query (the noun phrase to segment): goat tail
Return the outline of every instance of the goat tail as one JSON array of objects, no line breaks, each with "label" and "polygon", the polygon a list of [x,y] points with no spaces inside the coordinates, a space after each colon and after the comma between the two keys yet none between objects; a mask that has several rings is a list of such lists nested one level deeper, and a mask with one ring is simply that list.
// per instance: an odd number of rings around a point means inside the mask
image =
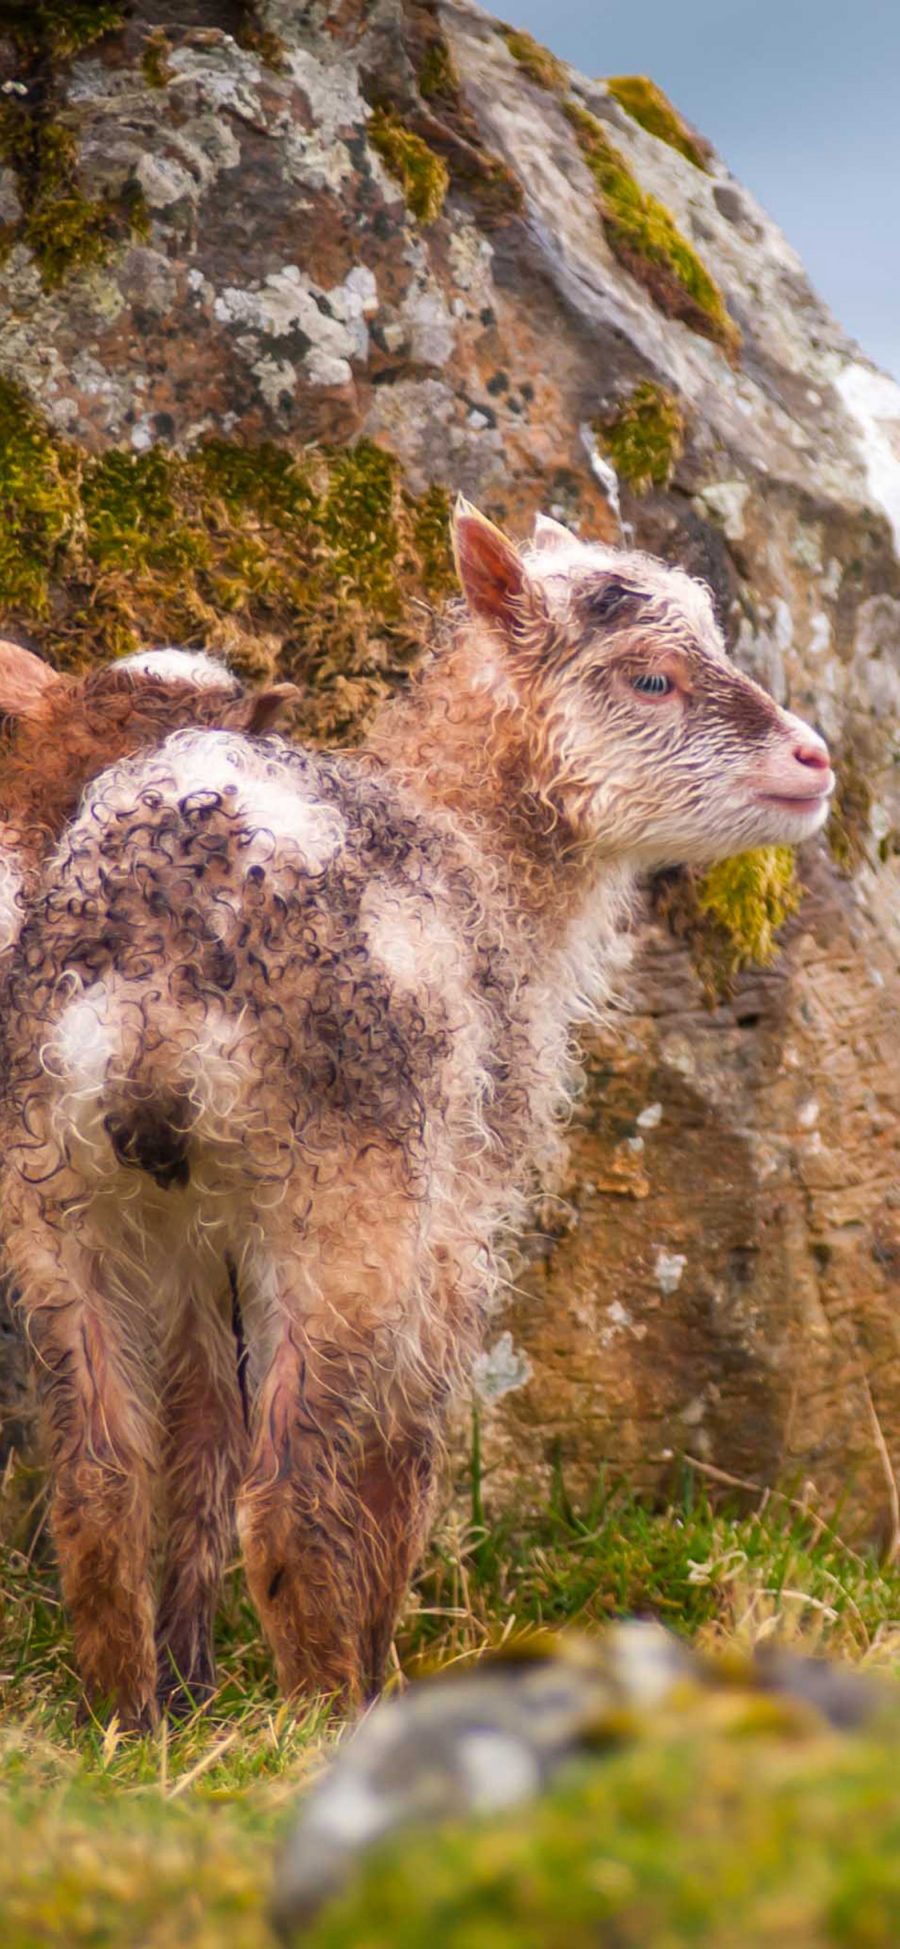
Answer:
[{"label": "goat tail", "polygon": [[[43,1065],[56,1082],[54,1120],[66,1143],[78,1144],[89,1175],[104,1174],[109,1164],[144,1174],[165,1190],[189,1185],[200,1150],[213,1150],[223,1159],[239,1153],[251,1126],[258,1131],[260,1112],[254,1098],[255,1066],[251,1027],[240,1010],[231,1015],[209,1005],[178,1004],[109,977],[68,998],[42,1054]],[[267,1126],[266,1147],[271,1148],[271,1131]]]},{"label": "goat tail", "polygon": [[186,1094],[164,1089],[145,1100],[131,1094],[105,1113],[103,1121],[115,1155],[121,1165],[145,1171],[162,1189],[187,1186],[190,1179],[189,1141],[194,1112]]}]

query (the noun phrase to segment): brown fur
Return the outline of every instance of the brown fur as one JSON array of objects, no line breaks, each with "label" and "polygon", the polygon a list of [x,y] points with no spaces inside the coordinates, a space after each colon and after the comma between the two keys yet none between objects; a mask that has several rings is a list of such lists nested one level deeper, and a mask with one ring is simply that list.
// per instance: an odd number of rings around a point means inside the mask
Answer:
[{"label": "brown fur", "polygon": [[[249,1582],[284,1688],[368,1697],[380,1683],[399,1601],[425,1538],[447,1397],[468,1374],[526,1190],[555,1158],[557,1119],[573,1088],[572,1025],[601,1011],[625,962],[629,889],[644,867],[812,834],[824,820],[831,775],[822,743],[729,665],[704,590],[650,558],[585,546],[544,520],[525,556],[466,506],[456,516],[457,555],[470,610],[455,612],[405,701],[387,708],[361,753],[335,758],[224,732],[183,731],[98,778],[34,891],[1,998],[10,1079],[0,1128],[2,1219],[42,1380],[54,1468],[53,1526],[85,1690],[140,1725],[180,1681],[192,1697],[212,1683],[211,1617],[235,1511]],[[158,1671],[151,1653],[153,1519],[162,1541]]]},{"label": "brown fur", "polygon": [[126,664],[104,666],[79,678],[56,673],[28,652],[8,643],[0,643],[0,720],[5,720],[7,734],[0,747],[0,824],[31,862],[44,856],[72,817],[85,786],[103,769],[145,746],[158,744],[178,728],[192,724],[254,734],[268,730],[296,692],[291,684],[247,694],[223,667],[221,685],[198,688],[187,677],[180,683],[132,673]]}]

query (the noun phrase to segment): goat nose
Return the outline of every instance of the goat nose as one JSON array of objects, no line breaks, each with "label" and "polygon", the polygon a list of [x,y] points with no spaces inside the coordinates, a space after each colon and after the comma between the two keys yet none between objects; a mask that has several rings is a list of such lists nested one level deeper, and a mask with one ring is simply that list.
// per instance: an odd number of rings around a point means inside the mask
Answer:
[{"label": "goat nose", "polygon": [[798,762],[815,770],[824,771],[830,769],[830,761],[827,747],[820,741],[809,736],[795,745],[793,755]]}]

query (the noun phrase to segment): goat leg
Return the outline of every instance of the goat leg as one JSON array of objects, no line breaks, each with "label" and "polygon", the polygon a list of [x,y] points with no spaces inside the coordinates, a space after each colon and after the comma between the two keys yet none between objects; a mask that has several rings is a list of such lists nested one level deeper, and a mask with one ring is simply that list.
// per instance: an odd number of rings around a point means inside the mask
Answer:
[{"label": "goat leg", "polygon": [[362,1656],[363,1588],[357,1551],[359,1444],[351,1425],[336,1407],[337,1400],[353,1401],[356,1389],[348,1372],[342,1387],[332,1358],[326,1383],[312,1367],[309,1355],[286,1326],[253,1410],[255,1431],[249,1471],[238,1498],[238,1528],[251,1595],[274,1655],[279,1682],[286,1694],[334,1694],[350,1705],[361,1701],[365,1691]]},{"label": "goat leg", "polygon": [[35,1281],[33,1263],[16,1265],[23,1282],[29,1334],[37,1355],[40,1393],[51,1442],[51,1529],[58,1557],[63,1598],[72,1627],[77,1665],[90,1708],[113,1705],[124,1729],[147,1730],[155,1723],[156,1662],[149,1566],[154,1461],[151,1417],[118,1339],[108,1302],[91,1277],[92,1257],[60,1241],[59,1259],[45,1280]]},{"label": "goat leg", "polygon": [[411,1576],[426,1544],[433,1497],[436,1440],[434,1427],[423,1421],[419,1426],[409,1426],[385,1439],[377,1435],[367,1450],[359,1482],[361,1519],[358,1530],[358,1551],[363,1574],[361,1650],[364,1698],[375,1698],[382,1687],[398,1614]]},{"label": "goat leg", "polygon": [[213,1313],[193,1311],[189,1300],[166,1347],[163,1401],[163,1467],[166,1520],[166,1551],[156,1633],[159,1667],[158,1696],[171,1712],[189,1710],[209,1697],[216,1686],[213,1635],[216,1608],[234,1533],[234,1507],[238,1486],[246,1465],[247,1439],[239,1387],[234,1339],[229,1326]]}]

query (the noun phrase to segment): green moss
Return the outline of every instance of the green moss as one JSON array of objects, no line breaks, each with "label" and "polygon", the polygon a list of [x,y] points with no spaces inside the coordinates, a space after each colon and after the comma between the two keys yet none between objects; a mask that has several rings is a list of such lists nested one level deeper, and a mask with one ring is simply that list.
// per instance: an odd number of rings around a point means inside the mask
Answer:
[{"label": "green moss", "polygon": [[800,905],[801,891],[796,875],[794,849],[785,845],[758,849],[716,864],[700,880],[697,887],[698,913],[712,921],[723,937],[728,971],[731,975],[748,965],[766,966],[774,960],[777,952],[777,932]]},{"label": "green moss", "polygon": [[609,77],[606,84],[610,93],[623,109],[647,131],[676,150],[699,169],[708,172],[713,149],[684,120],[664,93],[649,77],[641,75]]},{"label": "green moss", "polygon": [[115,450],[85,463],[81,484],[81,510],[85,527],[87,555],[100,571],[122,570],[135,577],[145,570],[180,572],[209,559],[205,530],[190,519],[183,491],[185,470],[183,465],[158,447],[143,454]]},{"label": "green moss", "polygon": [[205,490],[214,498],[222,500],[230,517],[238,517],[243,511],[286,531],[310,517],[316,503],[316,495],[308,477],[290,451],[269,441],[250,448],[222,440],[212,440],[196,450],[191,462],[197,469]]},{"label": "green moss", "polygon": [[285,46],[279,35],[265,25],[261,17],[257,0],[239,0],[239,22],[236,33],[236,38],[240,46],[257,54],[264,64],[278,72],[285,68]]},{"label": "green moss", "polygon": [[393,571],[400,545],[397,494],[397,465],[392,455],[366,441],[332,456],[327,487],[319,502],[319,559],[327,561],[329,575],[351,601],[370,602],[385,621],[396,620],[400,599]]},{"label": "green moss", "polygon": [[440,215],[449,185],[449,173],[443,160],[432,151],[424,140],[405,125],[392,109],[375,108],[368,126],[368,139],[379,154],[389,172],[400,184],[410,211],[422,223],[432,223]]},{"label": "green moss", "polygon": [[593,422],[593,432],[621,478],[639,495],[653,487],[665,488],[669,483],[684,446],[684,414],[674,395],[651,380],[637,385],[616,411]]},{"label": "green moss", "polygon": [[57,661],[76,668],[93,656],[123,653],[142,642],[169,641],[218,647],[248,675],[286,674],[297,677],[307,690],[307,728],[330,735],[347,735],[406,669],[421,640],[421,598],[436,600],[453,586],[449,546],[449,496],[437,486],[416,498],[404,488],[397,458],[371,443],[295,454],[270,442],[251,448],[219,439],[184,457],[157,446],[142,454],[117,448],[95,457],[53,436],[21,394],[7,382],[0,387],[0,617],[34,628],[42,645]]},{"label": "green moss", "polygon": [[567,87],[567,74],[564,64],[554,55],[527,32],[503,25],[501,32],[511,55],[520,67],[535,84],[551,92],[559,92]]},{"label": "green moss", "polygon": [[141,68],[144,79],[148,86],[155,89],[164,89],[172,78],[172,70],[169,58],[169,41],[164,29],[158,27],[150,33],[145,43],[141,58]]},{"label": "green moss", "polygon": [[0,154],[15,172],[22,215],[18,223],[8,228],[3,241],[7,252],[19,240],[33,252],[45,289],[56,289],[70,273],[105,262],[116,245],[128,237],[147,235],[148,219],[144,199],[136,183],[117,195],[87,197],[78,181],[76,140],[72,131],[57,118],[58,65],[122,22],[123,12],[118,6],[78,4],[71,5],[37,5],[26,12],[16,7],[0,8],[0,25],[7,24],[26,66],[25,79],[33,85],[27,98],[11,98],[0,105]]},{"label": "green moss", "polygon": [[55,444],[37,413],[12,383],[0,378],[0,588],[7,613],[45,617],[50,608],[50,583],[59,554],[74,531],[79,505],[76,479],[67,455]]},{"label": "green moss", "polygon": [[718,343],[733,363],[740,347],[740,331],[728,314],[721,291],[664,206],[637,183],[620,151],[609,139],[598,120],[576,102],[565,103],[565,111],[596,184],[601,217],[610,246],[627,269],[643,284],[665,315],[679,318],[696,332]]},{"label": "green moss", "polygon": [[40,268],[44,289],[57,289],[72,273],[89,269],[107,261],[116,244],[130,237],[145,237],[149,229],[144,202],[137,191],[125,201],[115,197],[88,198],[75,188],[68,193],[43,193],[27,213],[21,227],[21,238],[32,251]]},{"label": "green moss", "polygon": [[72,58],[105,34],[122,26],[125,8],[115,0],[2,0],[0,7],[0,27],[11,34],[21,52],[61,60]]},{"label": "green moss", "polygon": [[[525,202],[521,184],[504,160],[484,146],[477,121],[462,96],[453,55],[432,14],[417,8],[415,23],[418,41],[418,86],[425,107],[422,117],[422,134],[446,164],[450,180],[477,204],[480,221],[487,227],[521,211]],[[376,104],[390,113],[391,102],[383,100]]]},{"label": "green moss", "polygon": [[459,90],[459,76],[449,46],[442,36],[438,35],[428,45],[419,70],[418,83],[421,96],[428,101],[457,101]]},{"label": "green moss", "polygon": [[836,785],[826,835],[831,853],[843,872],[849,877],[866,858],[873,795],[866,776],[851,751],[844,755],[835,767]]},{"label": "green moss", "polygon": [[777,932],[798,908],[803,893],[796,875],[793,849],[786,846],[760,848],[717,864],[701,877],[689,870],[662,876],[655,888],[655,906],[677,937],[687,940],[709,1007],[733,994],[737,974],[749,966],[767,966],[777,957]]},{"label": "green moss", "polygon": [[420,563],[423,590],[429,598],[438,601],[456,592],[457,582],[450,539],[451,529],[452,497],[448,490],[438,485],[432,485],[417,503],[408,500],[412,516],[414,545]]},{"label": "green moss", "polygon": [[380,142],[386,138],[396,156],[397,168],[382,148],[385,161],[395,175],[406,166],[402,144],[396,144],[396,131],[421,144],[431,162],[421,164],[426,192],[435,163],[445,173],[444,194],[450,180],[476,202],[480,221],[487,227],[521,211],[525,202],[521,184],[502,158],[484,147],[476,120],[461,95],[457,70],[449,47],[431,14],[416,10],[416,39],[413,45],[414,58],[418,58],[418,85],[424,107],[418,117],[413,112],[411,126],[402,118],[389,93],[370,97],[377,118],[375,129]]}]

